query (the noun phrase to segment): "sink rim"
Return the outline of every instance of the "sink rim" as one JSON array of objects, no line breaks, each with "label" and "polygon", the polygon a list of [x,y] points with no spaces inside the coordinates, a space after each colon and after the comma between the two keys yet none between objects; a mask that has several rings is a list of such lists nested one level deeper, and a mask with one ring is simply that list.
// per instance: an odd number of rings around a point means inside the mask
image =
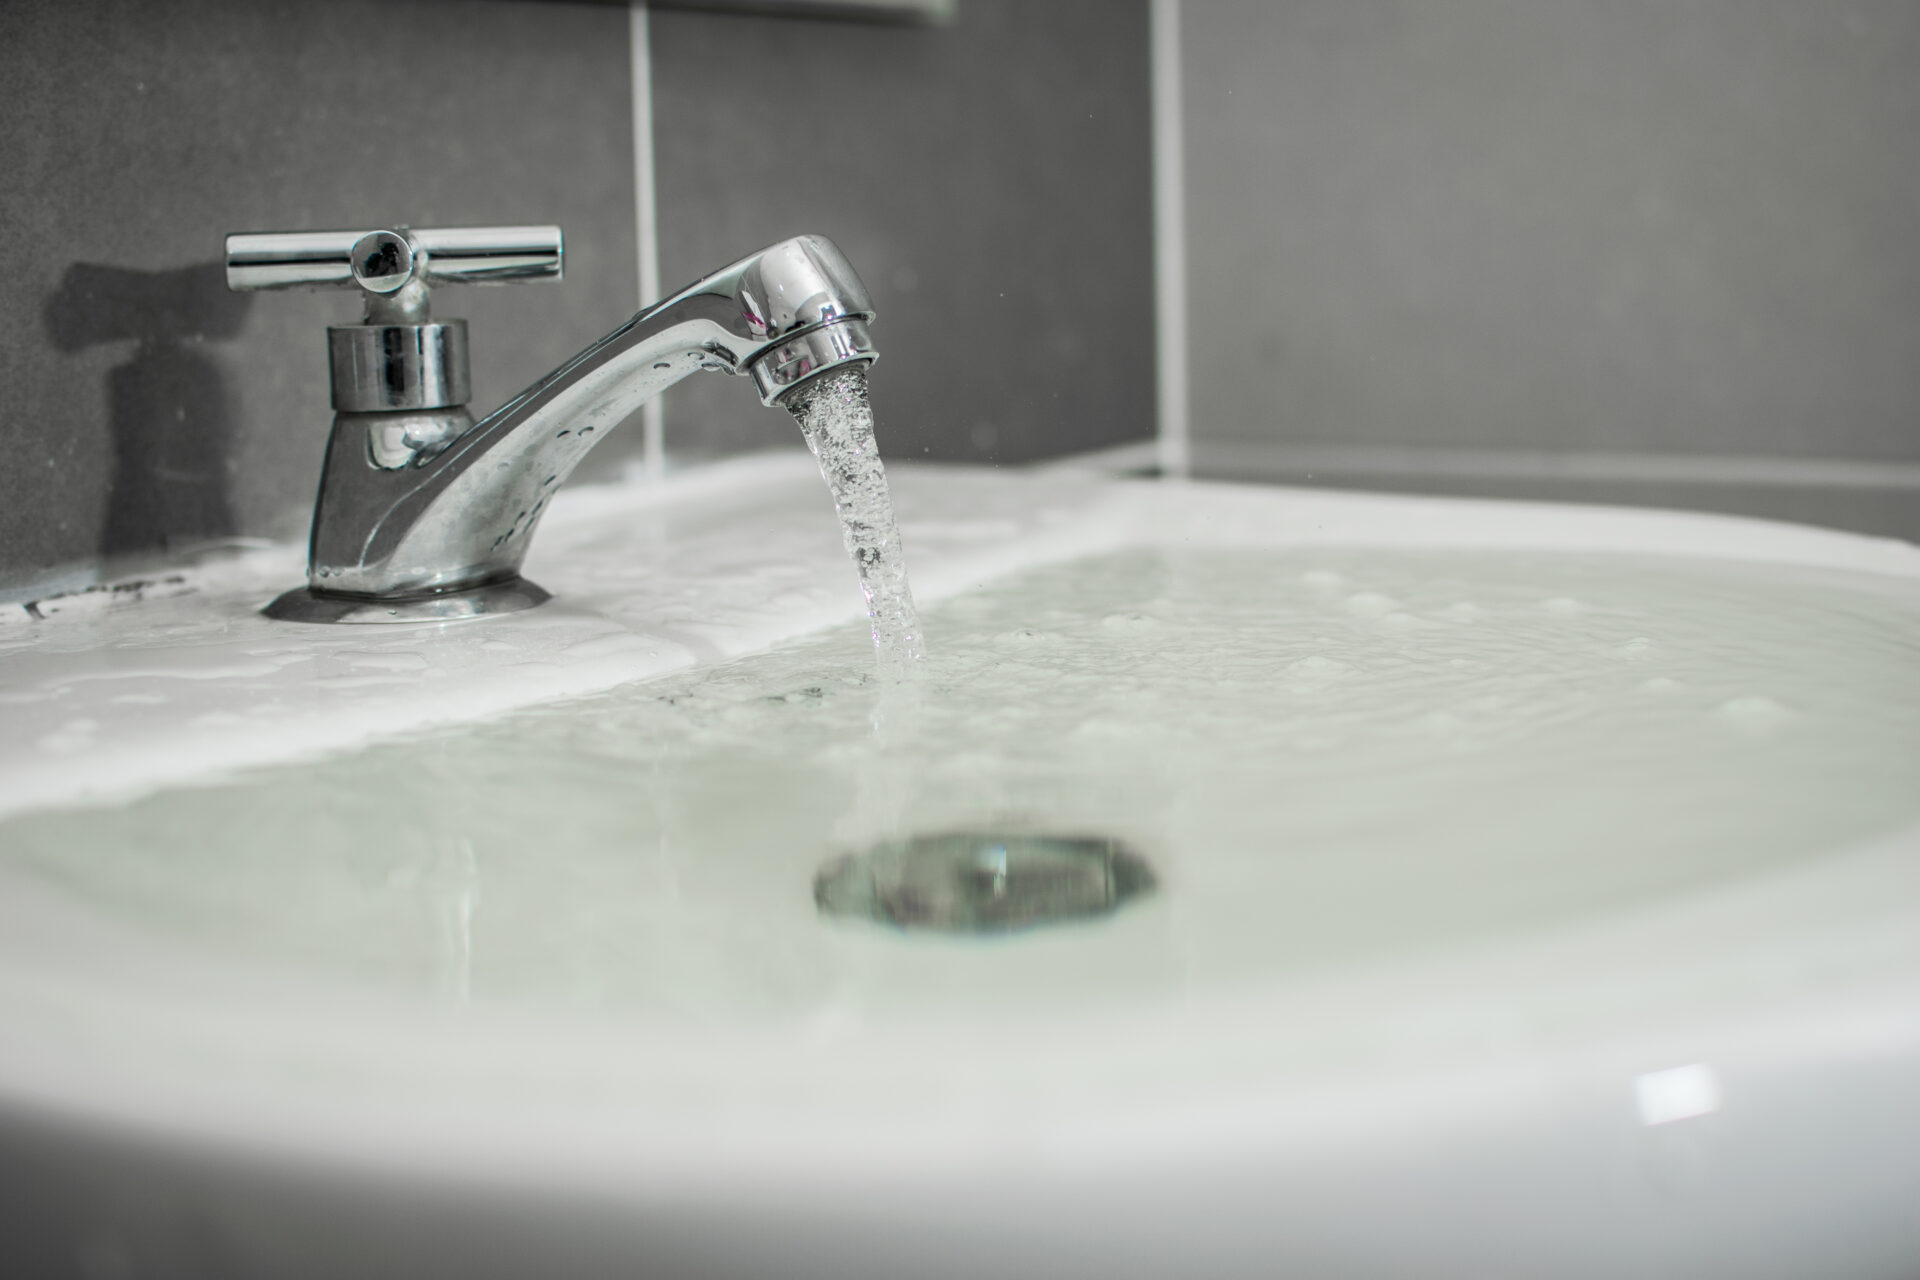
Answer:
[{"label": "sink rim", "polygon": [[[15,1045],[0,1057],[0,1116],[17,1107],[235,1149],[328,1159],[457,1180],[477,1161],[511,1157],[520,1177],[544,1184],[737,1187],[742,1169],[768,1170],[768,1190],[787,1179],[891,1177],[931,1156],[939,1168],[968,1168],[1008,1138],[1042,1136],[1066,1155],[1145,1160],[1230,1155],[1253,1137],[1314,1146],[1460,1123],[1539,1105],[1543,1079],[1583,1095],[1596,1074],[1612,1076],[1623,1114],[1637,1073],[1706,1060],[1728,1075],[1865,1052],[1920,1055],[1920,821],[1820,859],[1577,922],[1222,991],[1173,1009],[1157,1001],[1074,1014],[954,1012],[868,1024],[832,1016],[708,1028],[500,1008],[449,1009],[279,972],[237,975],[189,947],[106,922],[10,875],[0,880],[0,935],[9,951],[89,953],[55,982],[0,964],[0,998]],[[1664,1005],[1629,1009],[1614,1003],[1624,989],[1662,989]],[[1528,1018],[1566,1018],[1570,1001],[1587,1003],[1586,1015],[1544,1032]],[[1822,974],[1812,985],[1782,977],[1783,956]],[[243,1070],[208,1079],[203,1067],[223,1053]],[[1103,1076],[1119,1048],[1136,1058],[1129,1072]],[[935,1106],[927,1107],[928,1068],[941,1064]],[[1451,1038],[1434,1032],[1456,1021],[1468,1030]],[[129,1025],[160,1036],[126,1041]],[[1196,1076],[1217,1092],[1195,1099]]]}]

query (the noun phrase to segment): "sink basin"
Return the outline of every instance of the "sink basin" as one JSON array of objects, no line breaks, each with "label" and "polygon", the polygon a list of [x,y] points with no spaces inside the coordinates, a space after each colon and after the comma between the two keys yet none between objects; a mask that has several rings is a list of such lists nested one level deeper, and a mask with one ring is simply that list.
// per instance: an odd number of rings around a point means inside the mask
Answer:
[{"label": "sink basin", "polygon": [[[893,480],[932,653],[912,685],[877,680],[828,503],[805,456],[724,463],[659,488],[564,494],[527,568],[558,600],[527,615],[369,635],[268,623],[252,612],[298,571],[297,553],[274,547],[128,589],[41,602],[0,625],[0,691],[13,732],[0,757],[0,1138],[18,1258],[83,1274],[863,1274],[1910,1275],[1920,1255],[1908,1205],[1920,1168],[1920,548],[1811,529],[1699,515],[902,467]],[[1005,856],[1044,841],[1109,842],[1150,872],[1111,911],[961,914],[1020,927],[928,930],[902,911],[823,912],[835,876],[909,837],[1002,862],[952,871],[959,894],[1022,892]]]}]

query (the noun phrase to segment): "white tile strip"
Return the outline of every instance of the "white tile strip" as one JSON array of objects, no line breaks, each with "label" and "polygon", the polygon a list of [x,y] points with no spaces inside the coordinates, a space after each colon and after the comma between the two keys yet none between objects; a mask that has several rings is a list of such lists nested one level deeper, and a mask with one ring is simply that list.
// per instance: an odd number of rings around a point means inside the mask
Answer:
[{"label": "white tile strip", "polygon": [[[636,246],[639,300],[636,307],[646,307],[661,296],[660,282],[652,107],[649,13],[647,0],[630,0],[631,84],[635,187]],[[644,475],[655,483],[664,477],[664,397],[656,396],[641,408]]]},{"label": "white tile strip", "polygon": [[1184,182],[1179,0],[1151,0],[1150,35],[1156,325],[1157,436],[1159,464],[1165,475],[1184,476],[1190,471],[1188,371],[1187,281],[1184,211]]},{"label": "white tile strip", "polygon": [[1920,491],[1920,462],[1780,456],[1722,455],[1613,451],[1556,451],[1489,448],[1326,444],[1270,444],[1253,441],[1209,440],[1203,448],[1209,470],[1244,469],[1261,474],[1300,471],[1336,476],[1448,476],[1507,479],[1710,484],[1796,488]]}]

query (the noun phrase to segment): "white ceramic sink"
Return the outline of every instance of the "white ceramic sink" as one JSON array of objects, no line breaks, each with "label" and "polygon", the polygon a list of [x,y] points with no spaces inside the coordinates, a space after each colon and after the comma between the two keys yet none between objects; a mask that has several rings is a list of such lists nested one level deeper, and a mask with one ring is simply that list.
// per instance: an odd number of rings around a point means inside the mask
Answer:
[{"label": "white ceramic sink", "polygon": [[[786,455],[723,464],[653,490],[575,490],[554,507],[527,569],[557,600],[532,613],[436,628],[309,628],[266,622],[253,611],[300,573],[292,548],[7,613],[0,632],[0,1114],[0,1226],[22,1264],[83,1274],[1232,1275],[1913,1275],[1920,1256],[1920,644],[1920,548],[1823,531],[1698,515],[1112,480],[1089,474],[900,468],[893,483],[935,662],[917,692],[865,682],[853,578],[811,459]],[[990,938],[920,933],[819,913],[812,876],[833,858],[906,833],[975,829],[1111,835],[1147,859],[1158,885],[1108,918]]]}]

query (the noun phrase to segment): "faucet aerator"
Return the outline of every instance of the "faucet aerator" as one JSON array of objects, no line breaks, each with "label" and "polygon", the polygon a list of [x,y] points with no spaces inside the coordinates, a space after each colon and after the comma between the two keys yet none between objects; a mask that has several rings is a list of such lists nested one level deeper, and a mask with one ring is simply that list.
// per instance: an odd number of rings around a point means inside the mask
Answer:
[{"label": "faucet aerator", "polygon": [[826,372],[854,363],[871,363],[879,357],[863,319],[853,318],[835,321],[774,345],[747,367],[764,406],[772,407],[783,403],[804,384]]}]

